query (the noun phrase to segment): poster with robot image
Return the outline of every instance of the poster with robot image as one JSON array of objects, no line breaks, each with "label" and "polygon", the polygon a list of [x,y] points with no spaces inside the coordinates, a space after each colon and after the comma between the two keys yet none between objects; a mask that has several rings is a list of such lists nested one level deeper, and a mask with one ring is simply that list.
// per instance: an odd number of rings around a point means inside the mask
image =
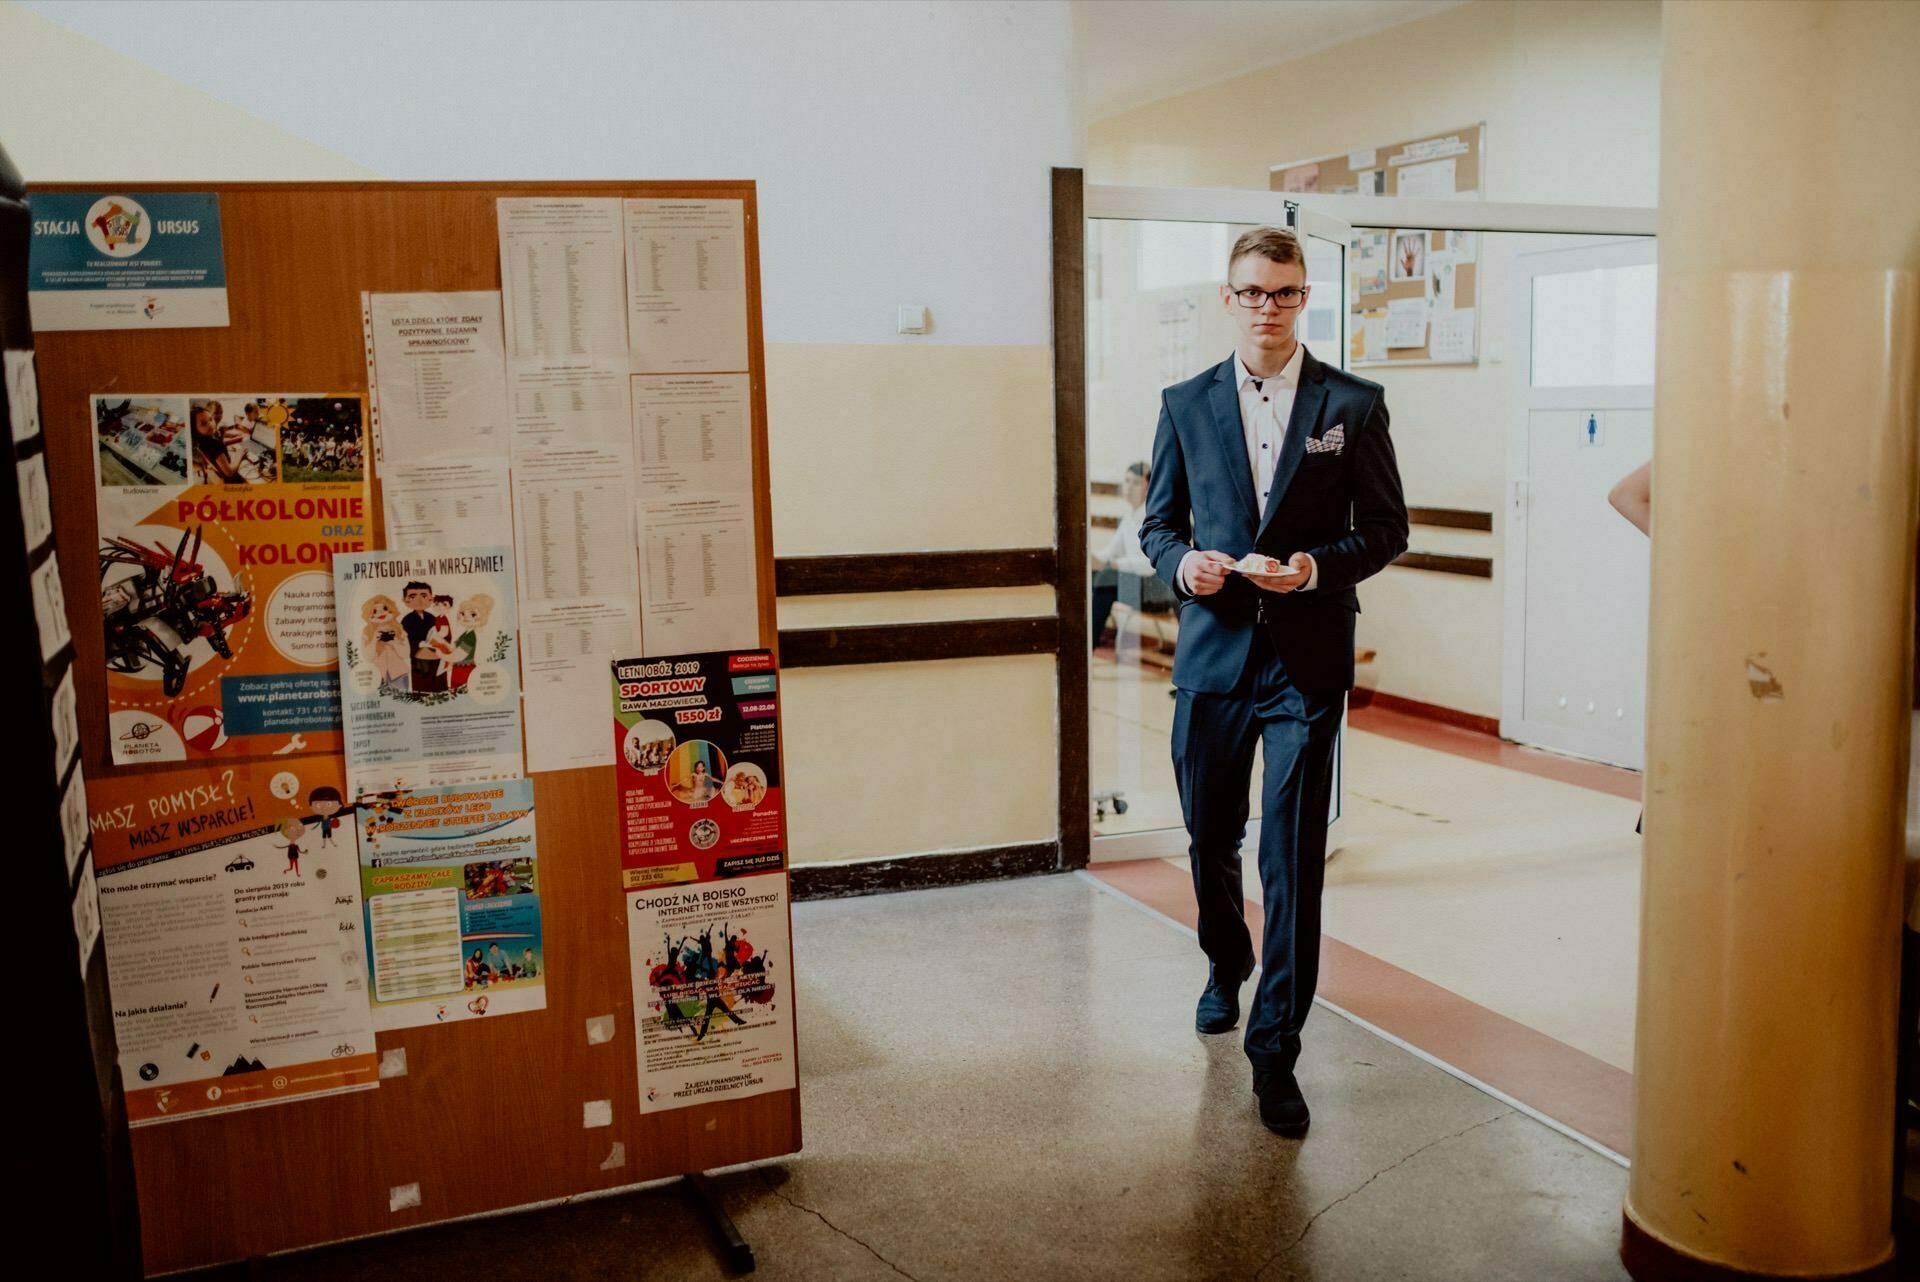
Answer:
[{"label": "poster with robot image", "polygon": [[97,556],[113,762],[125,764],[338,752],[341,743],[331,570],[333,556],[369,545],[362,403],[358,394],[239,394],[96,395],[91,399],[99,534]]}]

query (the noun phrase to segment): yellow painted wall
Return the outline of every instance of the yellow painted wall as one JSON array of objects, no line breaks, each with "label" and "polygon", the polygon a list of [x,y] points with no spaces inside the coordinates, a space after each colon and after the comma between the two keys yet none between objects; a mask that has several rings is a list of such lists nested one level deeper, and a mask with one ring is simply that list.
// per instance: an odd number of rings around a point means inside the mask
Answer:
[{"label": "yellow painted wall", "polygon": [[1050,348],[1044,345],[988,346],[873,344],[768,344],[767,365],[776,551],[783,556],[1052,545],[1054,534],[1054,485]]},{"label": "yellow painted wall", "polygon": [[1056,726],[1058,703],[1053,657],[1033,656],[932,663],[802,669],[784,674],[782,712],[788,728],[787,768],[791,859],[800,864],[1053,840],[1057,826]]}]

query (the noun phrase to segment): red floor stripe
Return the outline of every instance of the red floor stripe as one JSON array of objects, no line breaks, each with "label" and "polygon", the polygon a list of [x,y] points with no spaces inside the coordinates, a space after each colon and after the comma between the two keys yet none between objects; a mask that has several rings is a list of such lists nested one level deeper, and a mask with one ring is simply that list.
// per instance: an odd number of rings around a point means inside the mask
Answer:
[{"label": "red floor stripe", "polygon": [[[1642,797],[1642,775],[1635,771],[1571,758],[1514,744],[1481,732],[1374,705],[1349,709],[1348,723],[1352,728],[1477,761],[1637,801]],[[1138,657],[1135,661],[1151,678],[1166,679],[1167,670]],[[1114,647],[1108,643],[1093,650],[1093,658],[1112,664],[1116,662]]]},{"label": "red floor stripe", "polygon": [[1350,710],[1348,723],[1351,728],[1494,765],[1638,801],[1642,795],[1642,776],[1637,772],[1597,763],[1582,761],[1516,745],[1479,732],[1388,709],[1369,707]]},{"label": "red floor stripe", "polygon": [[[1340,941],[1323,936],[1319,993],[1320,997],[1622,1155],[1631,1155],[1631,1074]],[[1094,864],[1087,871],[1115,890],[1191,928],[1198,924],[1189,876],[1160,859]],[[1246,918],[1255,939],[1260,938],[1264,918],[1258,903],[1246,902]]]}]

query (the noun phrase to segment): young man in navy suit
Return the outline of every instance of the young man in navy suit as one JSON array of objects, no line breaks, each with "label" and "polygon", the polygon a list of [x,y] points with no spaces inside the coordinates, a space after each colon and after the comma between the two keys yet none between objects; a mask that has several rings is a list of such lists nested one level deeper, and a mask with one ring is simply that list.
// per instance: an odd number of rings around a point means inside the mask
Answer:
[{"label": "young man in navy suit", "polygon": [[[1261,227],[1238,238],[1220,297],[1239,334],[1236,351],[1226,362],[1163,393],[1140,544],[1162,580],[1176,586],[1180,611],[1172,755],[1190,846],[1201,945],[1211,967],[1195,1016],[1200,1033],[1226,1033],[1240,1021],[1240,989],[1256,961],[1242,909],[1241,849],[1256,742],[1265,760],[1258,857],[1265,916],[1261,971],[1244,1034],[1262,1122],[1279,1135],[1304,1136],[1310,1114],[1293,1073],[1317,980],[1321,904],[1335,744],[1345,692],[1352,687],[1357,583],[1381,571],[1407,547],[1407,518],[1381,386],[1318,361],[1294,334],[1309,293],[1301,244],[1290,231]],[[1284,563],[1280,574],[1245,573],[1231,567],[1256,551]]]}]

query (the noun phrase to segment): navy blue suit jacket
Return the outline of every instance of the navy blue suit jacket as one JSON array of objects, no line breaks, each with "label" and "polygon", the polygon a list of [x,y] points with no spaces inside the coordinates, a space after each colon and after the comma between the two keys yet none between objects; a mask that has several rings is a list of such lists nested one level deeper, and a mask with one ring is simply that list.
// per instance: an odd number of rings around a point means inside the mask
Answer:
[{"label": "navy blue suit jacket", "polygon": [[[1265,596],[1265,622],[1289,678],[1304,692],[1331,697],[1352,687],[1356,584],[1386,568],[1407,546],[1408,521],[1381,386],[1321,362],[1305,351],[1293,408],[1264,513],[1258,510],[1242,425],[1233,359],[1164,391],[1140,540],[1143,551],[1179,598],[1179,632],[1173,680],[1178,688],[1201,693],[1230,693],[1244,670]],[[1305,550],[1319,567],[1315,591],[1266,594],[1236,573],[1218,594],[1193,598],[1182,588],[1177,570],[1186,553],[1196,547],[1240,557],[1253,550],[1283,559]],[[1307,453],[1305,443],[1344,426],[1345,446],[1339,453]]]}]

